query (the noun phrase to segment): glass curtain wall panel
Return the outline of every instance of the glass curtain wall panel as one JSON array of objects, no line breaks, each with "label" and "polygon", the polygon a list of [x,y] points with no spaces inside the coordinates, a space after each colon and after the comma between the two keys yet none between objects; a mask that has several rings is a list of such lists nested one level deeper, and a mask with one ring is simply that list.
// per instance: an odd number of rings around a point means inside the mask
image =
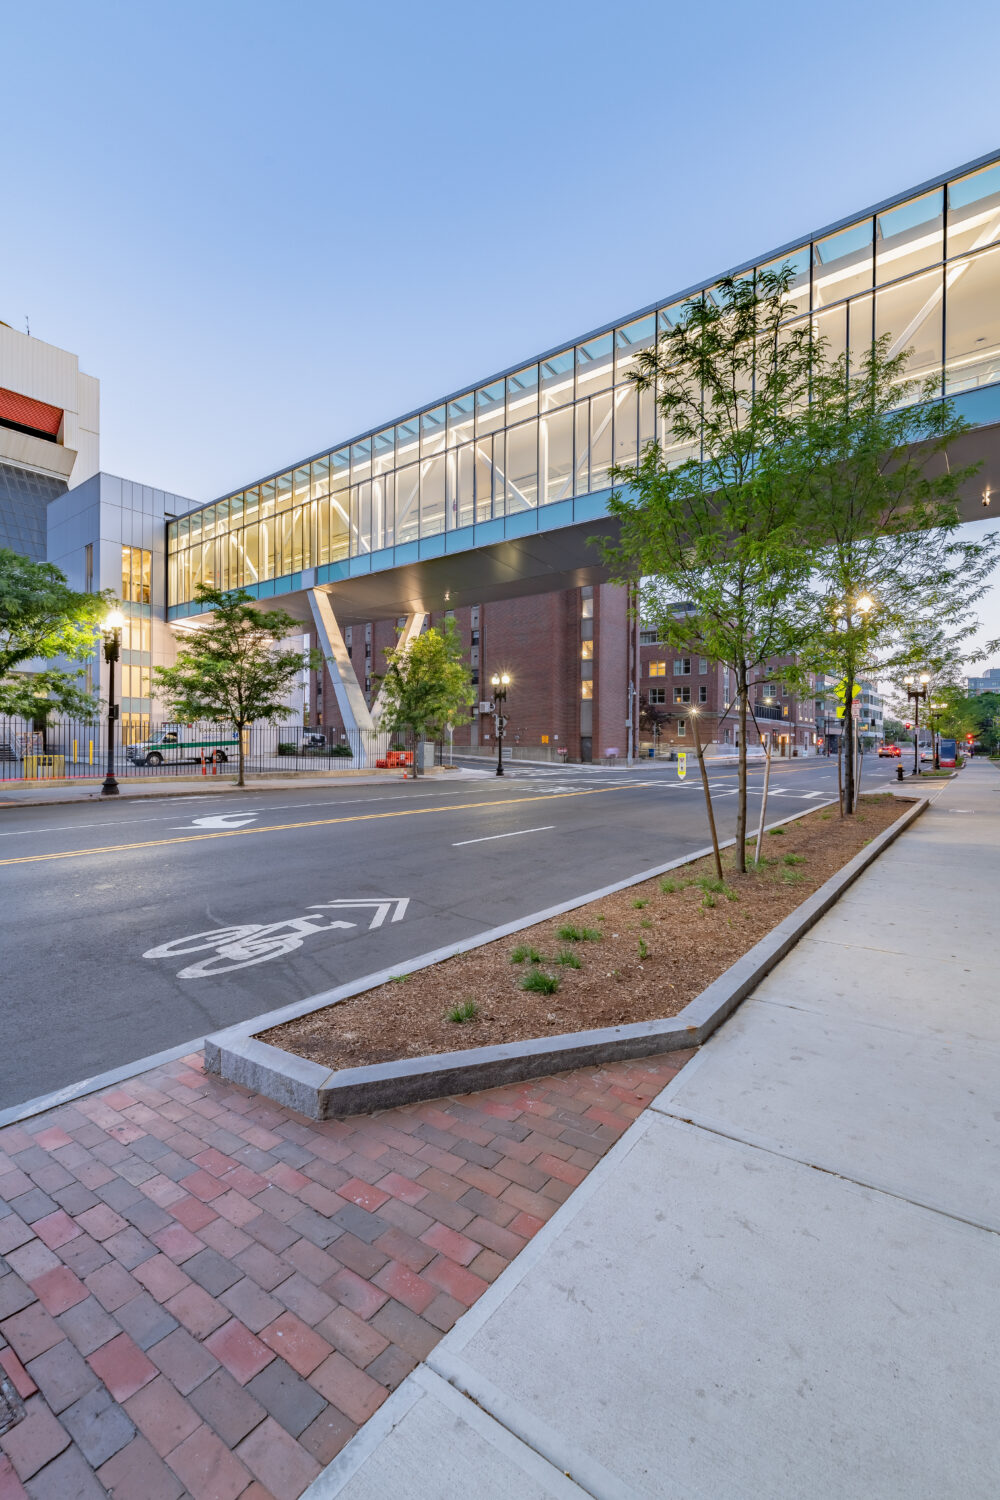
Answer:
[{"label": "glass curtain wall panel", "polygon": [[[656,406],[655,391],[637,392],[632,381],[641,351],[668,339],[694,298],[713,298],[710,285],[492,380],[169,523],[167,535],[169,603],[188,601],[199,582],[238,588],[346,558],[608,488],[610,465],[632,465],[652,441],[671,465],[699,456],[698,440],[677,445]],[[864,217],[740,273],[790,268],[787,333],[809,320],[832,358],[848,353],[855,374],[874,337],[888,336],[891,350],[913,349],[907,378],[939,380],[946,395],[1000,381],[1000,287],[1000,162],[994,162]]]},{"label": "glass curtain wall panel", "polygon": [[949,263],[945,274],[946,306],[945,387],[948,395],[1000,381],[1000,248],[993,248],[970,257]]}]

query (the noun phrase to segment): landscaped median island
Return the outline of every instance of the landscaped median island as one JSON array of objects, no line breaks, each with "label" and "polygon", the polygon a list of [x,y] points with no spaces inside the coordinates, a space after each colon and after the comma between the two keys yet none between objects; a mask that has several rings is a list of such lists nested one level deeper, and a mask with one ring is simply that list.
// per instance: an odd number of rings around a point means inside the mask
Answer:
[{"label": "landscaped median island", "polygon": [[736,875],[732,848],[723,851],[724,881],[716,880],[712,858],[705,857],[489,943],[408,974],[259,1034],[257,1040],[332,1071],[354,1070],[395,1061],[512,1044],[669,1018],[679,1013],[865,847],[913,806],[907,801],[885,794],[864,797],[854,819],[840,819],[834,806],[773,827],[764,837],[760,865]]}]

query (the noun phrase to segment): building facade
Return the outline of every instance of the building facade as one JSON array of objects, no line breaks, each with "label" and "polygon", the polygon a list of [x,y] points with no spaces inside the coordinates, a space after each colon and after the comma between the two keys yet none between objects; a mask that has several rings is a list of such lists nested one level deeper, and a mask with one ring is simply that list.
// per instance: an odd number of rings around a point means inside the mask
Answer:
[{"label": "building facade", "polygon": [[0,545],[39,562],[47,557],[47,504],[96,473],[99,468],[99,381],[79,370],[78,356],[23,334],[0,322]]},{"label": "building facade", "polygon": [[[702,709],[720,744],[736,746],[732,683],[724,667],[640,641],[624,591],[611,586],[592,537],[615,532],[608,510],[612,466],[631,463],[653,441],[671,463],[698,456],[698,442],[677,447],[649,392],[639,393],[630,379],[640,353],[671,333],[692,299],[712,298],[716,276],[234,489],[205,505],[99,472],[97,381],[80,373],[76,357],[0,326],[0,540],[31,556],[48,555],[79,587],[110,588],[127,604],[126,713],[137,727],[159,715],[148,674],[172,659],[178,632],[199,624],[198,585],[246,589],[256,600],[280,602],[324,653],[328,666],[305,684],[298,709],[304,723],[368,729],[386,647],[452,612],[466,644],[480,698],[455,741],[484,749],[494,730],[485,711],[493,669],[511,671],[511,743],[576,760],[623,754],[634,744],[691,742],[690,709]],[[860,354],[885,333],[893,350],[913,349],[908,373],[952,400],[971,426],[961,462],[982,458],[983,468],[962,503],[970,520],[1000,487],[1000,156],[977,161],[733,268],[732,275],[786,266],[792,271],[787,326],[811,325],[835,354]],[[778,662],[753,685],[754,736],[764,733],[787,755],[813,751],[837,729],[824,695],[790,693]],[[878,707],[873,699],[863,706],[871,723]]]},{"label": "building facade", "polygon": [[966,678],[966,690],[969,695],[976,695],[987,692],[1000,692],[1000,668],[995,667],[986,670],[979,676],[971,676]]}]

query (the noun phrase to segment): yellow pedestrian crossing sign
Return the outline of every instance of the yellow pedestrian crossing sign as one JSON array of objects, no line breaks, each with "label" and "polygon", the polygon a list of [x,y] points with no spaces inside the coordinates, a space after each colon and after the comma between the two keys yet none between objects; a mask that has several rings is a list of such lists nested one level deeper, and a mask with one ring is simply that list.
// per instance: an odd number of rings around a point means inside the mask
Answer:
[{"label": "yellow pedestrian crossing sign", "polygon": [[678,762],[678,775],[679,779],[686,779],[686,764],[687,752],[678,752],[677,758]]},{"label": "yellow pedestrian crossing sign", "polygon": [[[842,679],[836,684],[835,695],[840,702],[835,715],[842,720],[846,714],[846,679]],[[852,700],[857,699],[861,693],[862,689],[860,683],[854,682],[852,690]]]}]

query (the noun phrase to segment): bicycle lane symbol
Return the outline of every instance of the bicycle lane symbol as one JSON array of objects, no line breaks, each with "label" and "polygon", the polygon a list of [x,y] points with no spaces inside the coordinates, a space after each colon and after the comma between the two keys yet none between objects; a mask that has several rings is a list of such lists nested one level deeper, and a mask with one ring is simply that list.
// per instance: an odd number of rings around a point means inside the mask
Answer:
[{"label": "bicycle lane symbol", "polygon": [[367,900],[344,899],[311,905],[303,915],[271,923],[248,923],[188,935],[151,948],[142,955],[147,959],[166,959],[204,953],[209,955],[179,970],[176,976],[182,980],[211,977],[272,960],[295,951],[310,937],[317,934],[356,927],[359,923],[338,918],[326,922],[322,913],[357,909],[372,909],[367,931],[381,927],[388,917],[393,923],[403,920],[410,898],[378,898]]}]

